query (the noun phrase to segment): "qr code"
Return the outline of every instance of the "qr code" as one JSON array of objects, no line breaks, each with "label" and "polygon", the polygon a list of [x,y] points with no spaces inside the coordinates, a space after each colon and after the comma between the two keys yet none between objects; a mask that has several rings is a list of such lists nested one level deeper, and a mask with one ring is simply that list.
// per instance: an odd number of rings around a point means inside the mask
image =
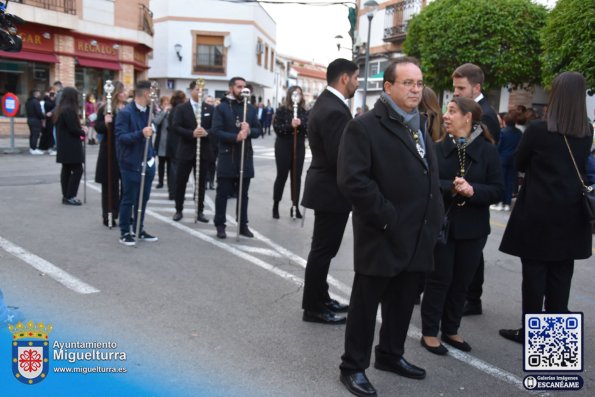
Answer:
[{"label": "qr code", "polygon": [[524,371],[582,371],[583,367],[582,347],[582,313],[562,314],[526,314],[524,319],[525,323]]}]

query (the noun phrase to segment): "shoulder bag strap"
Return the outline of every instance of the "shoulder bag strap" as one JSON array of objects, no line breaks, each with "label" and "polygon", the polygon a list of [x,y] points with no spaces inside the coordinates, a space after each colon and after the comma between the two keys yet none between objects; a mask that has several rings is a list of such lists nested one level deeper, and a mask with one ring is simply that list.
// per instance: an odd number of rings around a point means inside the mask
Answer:
[{"label": "shoulder bag strap", "polygon": [[577,166],[575,159],[569,145],[566,135],[563,135],[564,140],[570,155],[578,177],[584,190],[589,193],[594,189],[590,186],[587,186],[584,181]]}]

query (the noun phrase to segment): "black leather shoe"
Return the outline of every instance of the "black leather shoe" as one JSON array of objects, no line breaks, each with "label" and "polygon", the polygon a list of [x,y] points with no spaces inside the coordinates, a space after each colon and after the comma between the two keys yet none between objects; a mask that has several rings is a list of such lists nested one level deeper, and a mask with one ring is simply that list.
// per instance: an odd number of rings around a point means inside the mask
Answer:
[{"label": "black leather shoe", "polygon": [[345,304],[342,304],[337,301],[333,299],[330,299],[330,300],[324,303],[324,306],[331,311],[337,313],[343,312],[347,312],[349,308],[349,306]]},{"label": "black leather shoe", "polygon": [[349,375],[343,374],[340,375],[340,380],[345,386],[349,392],[357,396],[366,397],[372,397],[377,396],[376,391],[370,382],[367,378],[364,372],[357,372]]},{"label": "black leather shoe", "polygon": [[156,185],[156,189],[159,189],[163,188],[164,184],[161,182]]},{"label": "black leather shoe", "polygon": [[335,325],[336,324],[342,324],[346,323],[346,317],[339,316],[332,312],[327,310],[325,311],[317,312],[305,310],[303,314],[303,321],[308,322],[313,322],[318,323]]},{"label": "black leather shoe", "polygon": [[[295,217],[298,219],[302,219],[302,215],[298,207],[295,207]],[[294,210],[293,206],[290,210],[290,217],[293,218],[294,216]]]},{"label": "black leather shoe", "polygon": [[221,225],[223,226],[216,226],[217,233],[217,237],[221,239],[225,239],[227,237],[226,234],[225,229],[225,225]]},{"label": "black leather shoe", "polygon": [[172,219],[177,222],[178,221],[179,221],[183,218],[183,214],[180,210],[180,212],[176,212]]},{"label": "black leather shoe", "polygon": [[522,344],[524,343],[524,331],[521,327],[520,329],[501,329],[499,330],[499,334],[503,337],[509,340]]},{"label": "black leather shoe", "polygon": [[428,351],[434,354],[439,355],[445,355],[448,353],[448,349],[441,344],[440,345],[436,347],[427,345],[423,337],[423,335],[420,341],[421,345],[421,346],[425,348]]},{"label": "black leather shoe", "polygon": [[466,342],[465,341],[461,342],[459,342],[450,338],[447,335],[443,334],[441,336],[441,340],[447,344],[459,350],[466,352],[470,352],[472,349],[470,345]]},{"label": "black leather shoe", "polygon": [[208,223],[209,221],[209,219],[205,217],[203,213],[201,212],[200,212],[197,217],[196,220],[203,223]]},{"label": "black leather shoe", "polygon": [[278,219],[280,218],[278,206],[278,203],[275,203],[272,210],[272,215],[273,219]]},{"label": "black leather shoe", "polygon": [[463,316],[476,315],[481,315],[482,313],[482,306],[481,301],[474,303],[469,301],[465,301],[462,314]]},{"label": "black leather shoe", "polygon": [[424,379],[426,375],[426,371],[423,369],[409,363],[402,357],[397,360],[390,362],[390,363],[379,360],[377,356],[374,366],[377,369],[385,371],[389,371],[408,378],[417,379]]},{"label": "black leather shoe", "polygon": [[244,226],[240,228],[240,235],[250,238],[253,238],[254,236],[254,235],[247,226]]}]

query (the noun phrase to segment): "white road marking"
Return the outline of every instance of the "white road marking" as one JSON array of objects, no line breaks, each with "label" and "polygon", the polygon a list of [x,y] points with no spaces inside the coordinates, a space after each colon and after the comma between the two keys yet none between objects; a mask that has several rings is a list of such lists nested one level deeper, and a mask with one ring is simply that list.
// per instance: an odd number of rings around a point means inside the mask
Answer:
[{"label": "white road marking", "polygon": [[[288,280],[301,287],[304,283],[303,279],[266,262],[241,250],[241,246],[231,245],[235,240],[235,232],[228,235],[231,244],[227,243],[180,223],[174,221],[148,208],[146,214],[164,222],[180,230],[218,247],[282,278]],[[522,391],[527,392],[523,385],[522,379],[515,375],[482,360],[470,354],[450,349],[449,356],[493,377],[514,386]],[[255,238],[268,245],[284,257],[305,268],[307,260],[277,244],[252,228]],[[329,275],[327,279],[328,283],[344,294],[350,296],[351,288]],[[414,326],[410,325],[407,335],[417,341],[421,338],[421,330]],[[330,292],[331,297],[343,303],[350,303],[348,298]],[[205,205],[209,207],[214,211],[214,202],[205,194]],[[229,224],[235,225],[236,223],[233,217],[228,214],[226,217]],[[379,314],[376,321],[381,322],[381,318]],[[95,185],[95,190],[100,190]]]},{"label": "white road marking", "polygon": [[47,275],[56,281],[75,292],[82,294],[88,294],[101,292],[98,289],[82,281],[42,258],[9,241],[1,237],[0,238],[0,247],[21,260],[27,263],[39,271]]},{"label": "white road marking", "polygon": [[276,251],[271,249],[262,248],[258,247],[243,245],[234,244],[234,247],[246,252],[267,256],[278,258],[283,258],[284,256]]}]

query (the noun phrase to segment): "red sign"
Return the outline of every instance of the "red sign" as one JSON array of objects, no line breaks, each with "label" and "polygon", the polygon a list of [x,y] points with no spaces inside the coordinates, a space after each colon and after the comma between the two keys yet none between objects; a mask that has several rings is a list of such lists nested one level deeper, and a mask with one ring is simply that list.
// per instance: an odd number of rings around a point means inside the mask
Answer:
[{"label": "red sign", "polygon": [[54,53],[54,39],[55,33],[48,27],[28,23],[18,27],[18,33],[21,37],[23,42],[23,50],[30,50]]},{"label": "red sign", "polygon": [[19,102],[18,97],[14,94],[9,92],[5,94],[2,98],[1,103],[4,116],[9,117],[14,117],[18,113],[19,107]]}]

